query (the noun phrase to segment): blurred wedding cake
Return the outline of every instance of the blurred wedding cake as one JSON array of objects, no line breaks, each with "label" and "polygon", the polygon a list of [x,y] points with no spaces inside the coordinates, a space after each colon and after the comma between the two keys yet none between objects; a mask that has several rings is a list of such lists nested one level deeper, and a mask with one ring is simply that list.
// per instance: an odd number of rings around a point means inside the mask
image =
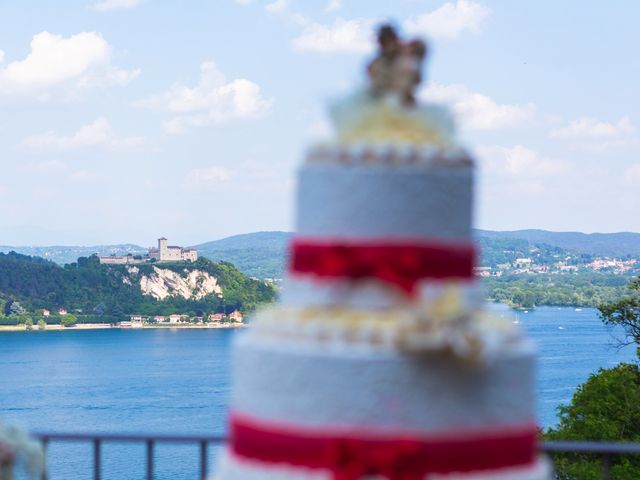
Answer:
[{"label": "blurred wedding cake", "polygon": [[394,480],[444,479],[542,480],[551,478],[549,464],[537,454],[537,433],[534,411],[534,349],[509,319],[496,317],[483,309],[483,295],[473,273],[476,251],[471,237],[474,177],[474,159],[456,143],[453,121],[444,107],[420,104],[415,96],[427,47],[421,40],[403,42],[389,25],[378,30],[379,53],[368,65],[368,87],[330,108],[337,134],[335,141],[312,148],[298,174],[297,232],[290,246],[290,263],[281,299],[275,307],[258,312],[248,330],[238,335],[234,348],[234,381],[229,425],[230,441],[219,461],[217,476],[220,480],[279,479],[356,480],[362,478],[384,478]]}]

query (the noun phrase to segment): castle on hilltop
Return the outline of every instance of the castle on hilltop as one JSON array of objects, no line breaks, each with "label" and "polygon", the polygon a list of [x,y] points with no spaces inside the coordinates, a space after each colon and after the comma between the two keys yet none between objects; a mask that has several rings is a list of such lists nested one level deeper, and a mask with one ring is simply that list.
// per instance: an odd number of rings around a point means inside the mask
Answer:
[{"label": "castle on hilltop", "polygon": [[179,246],[169,246],[167,238],[163,237],[158,239],[158,249],[150,249],[148,252],[148,256],[155,259],[160,262],[190,261],[193,262],[198,259],[197,250],[190,248],[183,248]]},{"label": "castle on hilltop", "polygon": [[154,260],[158,262],[195,262],[198,256],[197,250],[192,248],[185,248],[178,246],[172,246],[168,245],[168,240],[164,236],[158,239],[158,249],[149,249],[146,255],[142,257],[129,255],[119,256],[114,255],[106,256],[98,256],[101,264],[127,264],[146,263]]}]

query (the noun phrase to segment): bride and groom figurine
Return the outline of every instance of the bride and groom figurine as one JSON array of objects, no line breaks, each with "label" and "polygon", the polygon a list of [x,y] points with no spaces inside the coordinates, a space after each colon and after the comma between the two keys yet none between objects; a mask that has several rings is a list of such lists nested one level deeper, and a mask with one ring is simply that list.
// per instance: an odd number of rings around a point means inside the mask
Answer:
[{"label": "bride and groom figurine", "polygon": [[378,55],[368,64],[367,69],[370,85],[370,94],[375,98],[379,98],[389,94],[397,96],[402,105],[411,107],[416,104],[414,93],[416,88],[422,80],[421,73],[421,66],[427,52],[427,46],[424,41],[418,39],[404,42],[399,38],[394,28],[387,24],[379,28],[377,37],[379,48]]}]

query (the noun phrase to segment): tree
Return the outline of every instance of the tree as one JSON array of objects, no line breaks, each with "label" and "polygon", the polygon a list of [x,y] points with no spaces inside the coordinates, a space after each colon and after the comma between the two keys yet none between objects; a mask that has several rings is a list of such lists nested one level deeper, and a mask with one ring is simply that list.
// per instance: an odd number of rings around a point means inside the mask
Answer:
[{"label": "tree", "polygon": [[11,315],[20,315],[26,312],[25,311],[25,310],[17,301],[9,299],[5,304],[4,309],[4,314],[8,316]]},{"label": "tree", "polygon": [[[558,408],[560,419],[557,426],[548,430],[543,437],[548,440],[626,441],[633,442],[640,442],[640,367],[636,364],[623,363],[612,369],[602,369],[590,376],[586,382],[578,387],[569,405],[563,405]],[[601,318],[605,324],[621,326],[626,334],[621,345],[635,344],[639,347],[637,351],[640,357],[640,279],[635,279],[628,286],[629,293],[620,299],[598,306]],[[554,459],[557,471],[557,478],[561,480],[580,479],[588,480],[601,478],[601,467],[599,459],[585,454],[556,454]],[[640,459],[634,456],[613,457],[610,475],[611,479],[628,480],[640,478]]]},{"label": "tree", "polygon": [[107,308],[104,302],[100,302],[100,303],[96,305],[93,309],[94,312],[98,315],[104,315],[107,310]]},{"label": "tree", "polygon": [[26,330],[32,330],[33,328],[33,319],[31,318],[27,318],[25,322],[25,326]]},{"label": "tree", "polygon": [[[592,374],[584,384],[580,385],[574,394],[570,405],[558,407],[560,418],[557,426],[548,430],[544,436],[546,440],[581,440],[604,441],[625,441],[636,442],[640,441],[640,368],[634,364],[621,364],[611,369],[601,369],[596,373]],[[598,458],[583,454],[557,454],[554,459],[558,480],[595,480],[601,478],[601,465]],[[619,480],[631,480],[640,478],[640,458],[633,456],[612,457],[611,478]]]},{"label": "tree", "polygon": [[61,324],[65,327],[70,327],[76,325],[77,321],[77,317],[71,314],[61,315]]},{"label": "tree", "polygon": [[41,330],[45,330],[47,325],[44,319],[40,319],[38,322],[38,329]]},{"label": "tree", "polygon": [[628,294],[619,300],[599,306],[600,316],[604,323],[608,325],[617,325],[622,327],[625,333],[625,338],[620,341],[621,345],[625,345],[636,344],[638,357],[640,357],[640,276],[631,282],[628,286]]}]

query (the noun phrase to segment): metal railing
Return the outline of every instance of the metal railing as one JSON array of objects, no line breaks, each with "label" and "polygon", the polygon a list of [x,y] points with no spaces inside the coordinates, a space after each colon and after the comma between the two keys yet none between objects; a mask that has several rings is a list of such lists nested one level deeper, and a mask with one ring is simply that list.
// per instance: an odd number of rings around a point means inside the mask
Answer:
[{"label": "metal railing", "polygon": [[588,441],[552,441],[541,443],[541,450],[549,454],[556,454],[560,453],[571,454],[587,454],[594,455],[600,458],[602,469],[602,480],[609,480],[612,461],[612,457],[623,455],[640,455],[640,444],[636,443],[608,442]]},{"label": "metal railing", "polygon": [[[170,435],[101,434],[52,433],[51,433],[36,433],[32,435],[42,443],[46,456],[47,448],[51,442],[87,442],[93,444],[93,480],[101,480],[102,452],[102,446],[106,443],[137,443],[146,445],[145,455],[146,465],[145,479],[154,480],[154,446],[159,443],[170,444],[190,444],[199,445],[199,480],[206,480],[208,468],[208,448],[210,444],[220,445],[226,441],[226,437],[220,436]],[[46,469],[40,480],[48,480]]]},{"label": "metal railing", "polygon": [[[228,439],[224,436],[168,435],[103,434],[47,433],[35,433],[34,437],[41,441],[46,452],[47,448],[51,442],[86,442],[93,445],[93,480],[101,480],[102,446],[106,443],[140,443],[146,445],[145,455],[146,463],[146,480],[154,480],[154,448],[157,443],[172,444],[192,444],[199,445],[199,480],[206,480],[208,468],[208,445],[220,445]],[[599,457],[602,465],[602,480],[609,480],[612,461],[612,457],[623,455],[640,455],[640,443],[627,443],[584,441],[552,441],[540,443],[540,450],[549,454],[587,454]],[[46,472],[42,476],[42,480],[48,480]]]}]

